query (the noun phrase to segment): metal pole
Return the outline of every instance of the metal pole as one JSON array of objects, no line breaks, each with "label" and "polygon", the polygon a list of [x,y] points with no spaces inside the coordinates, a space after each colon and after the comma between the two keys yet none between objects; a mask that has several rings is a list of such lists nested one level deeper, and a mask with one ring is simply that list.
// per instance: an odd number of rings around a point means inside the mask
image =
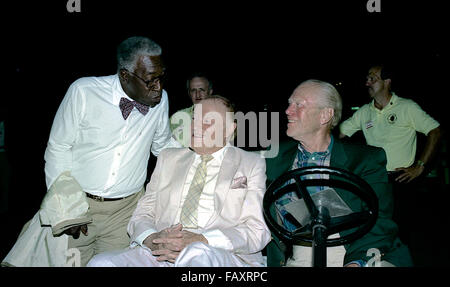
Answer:
[{"label": "metal pole", "polygon": [[312,244],[313,266],[316,267],[326,267],[327,261],[327,253],[326,255],[327,248],[325,243],[327,238],[327,226],[329,222],[330,218],[328,209],[323,206],[318,206],[318,214],[317,218],[313,222],[313,239]]}]

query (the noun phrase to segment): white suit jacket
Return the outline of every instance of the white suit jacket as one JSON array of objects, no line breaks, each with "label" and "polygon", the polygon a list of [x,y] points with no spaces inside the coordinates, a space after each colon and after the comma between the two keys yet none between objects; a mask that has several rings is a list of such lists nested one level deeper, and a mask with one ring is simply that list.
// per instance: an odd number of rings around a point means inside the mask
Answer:
[{"label": "white suit jacket", "polygon": [[[67,171],[59,175],[46,194],[41,204],[40,209],[30,221],[26,223],[13,247],[2,262],[1,266],[34,267],[54,267],[73,266],[72,262],[79,267],[79,253],[74,249],[68,249],[68,236],[65,234],[59,235],[67,228],[78,225],[92,223],[92,218],[87,215],[89,205],[86,199],[86,194],[73,176]],[[72,260],[67,257],[72,257],[73,251],[75,255]]]},{"label": "white suit jacket", "polygon": [[[270,232],[263,218],[262,205],[266,179],[264,159],[257,154],[245,151],[236,147],[230,146],[225,152],[216,185],[214,199],[214,213],[203,229],[204,231],[218,229],[230,240],[233,246],[232,252],[246,262],[264,262],[260,251],[267,245],[271,238]],[[145,194],[140,200],[128,226],[128,231],[132,242],[141,234],[150,229],[161,230],[173,225],[178,209],[180,209],[182,192],[186,177],[195,157],[195,153],[186,147],[177,149],[167,148],[159,154],[156,166],[146,190]],[[241,181],[246,178],[246,182]]]}]

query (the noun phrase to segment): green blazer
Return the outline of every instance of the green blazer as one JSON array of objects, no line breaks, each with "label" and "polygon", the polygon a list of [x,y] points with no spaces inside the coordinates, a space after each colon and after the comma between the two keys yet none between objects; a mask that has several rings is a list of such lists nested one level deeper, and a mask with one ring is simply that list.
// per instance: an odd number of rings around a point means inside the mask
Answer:
[{"label": "green blazer", "polygon": [[[341,141],[335,138],[331,153],[330,166],[344,169],[361,177],[372,187],[379,199],[379,212],[377,221],[371,231],[358,240],[344,246],[346,253],[344,260],[344,265],[354,260],[361,260],[369,261],[370,257],[365,256],[369,248],[378,248],[382,255],[381,260],[385,260],[397,266],[412,266],[412,260],[408,249],[398,238],[398,228],[392,219],[393,207],[392,186],[388,182],[386,168],[386,156],[383,149],[362,144],[349,143]],[[298,148],[298,141],[291,140],[280,143],[278,157],[266,159],[267,186],[277,178],[292,167]],[[273,233],[272,240],[267,246],[268,266],[283,266],[290,255],[292,248],[289,244],[280,241]],[[360,201],[352,192],[336,191],[354,212],[361,211]],[[348,234],[351,230],[340,232],[340,237]]]}]

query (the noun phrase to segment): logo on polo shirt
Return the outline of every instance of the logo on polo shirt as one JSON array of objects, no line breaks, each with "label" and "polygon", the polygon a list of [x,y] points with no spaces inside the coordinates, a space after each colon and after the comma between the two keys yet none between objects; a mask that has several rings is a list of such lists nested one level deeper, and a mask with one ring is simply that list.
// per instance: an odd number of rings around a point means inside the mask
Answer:
[{"label": "logo on polo shirt", "polygon": [[366,124],[366,129],[368,129],[372,127],[373,127],[373,123],[372,120],[370,120],[367,122],[366,122],[365,126]]},{"label": "logo on polo shirt", "polygon": [[389,114],[387,118],[387,119],[390,124],[394,124],[397,120],[397,117],[395,113],[391,113],[393,114]]}]

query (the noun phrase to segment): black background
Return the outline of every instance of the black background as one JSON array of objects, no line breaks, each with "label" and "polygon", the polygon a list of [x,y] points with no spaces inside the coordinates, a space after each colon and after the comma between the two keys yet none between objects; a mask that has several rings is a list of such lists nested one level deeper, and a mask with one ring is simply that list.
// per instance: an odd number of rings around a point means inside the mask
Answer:
[{"label": "black background", "polygon": [[445,116],[448,93],[448,48],[445,42],[448,37],[445,1],[381,1],[381,13],[369,13],[366,8],[367,1],[163,1],[93,1],[81,0],[81,13],[68,13],[64,1],[18,1],[2,4],[2,74],[1,117],[6,122],[6,145],[11,173],[7,236],[3,236],[3,249],[8,251],[23,225],[37,210],[45,192],[44,161],[43,157],[54,115],[69,85],[79,77],[110,75],[116,72],[115,50],[117,45],[127,37],[138,35],[150,37],[162,46],[169,77],[166,88],[169,96],[170,114],[191,104],[185,90],[185,77],[193,71],[204,71],[211,75],[215,92],[233,100],[241,111],[279,111],[282,128],[288,98],[296,86],[304,80],[315,78],[337,84],[344,102],[344,119],[351,115],[350,107],[362,105],[370,101],[364,86],[367,71],[372,63],[387,62],[396,68],[393,90],[400,96],[413,99],[446,128]]}]

